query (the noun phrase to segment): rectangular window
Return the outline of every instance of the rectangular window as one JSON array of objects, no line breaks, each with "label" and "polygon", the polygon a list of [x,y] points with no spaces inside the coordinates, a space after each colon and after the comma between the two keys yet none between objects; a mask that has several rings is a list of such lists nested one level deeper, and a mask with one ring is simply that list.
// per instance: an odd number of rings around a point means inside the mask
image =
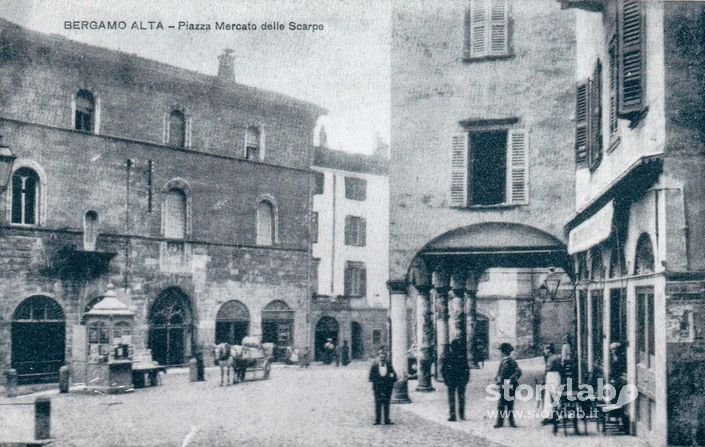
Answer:
[{"label": "rectangular window", "polygon": [[580,338],[581,342],[580,351],[580,358],[582,362],[587,363],[588,355],[588,322],[587,315],[588,317],[587,308],[588,302],[586,290],[579,290],[579,307],[580,311],[579,315],[580,327]]},{"label": "rectangular window", "polygon": [[507,0],[469,0],[465,15],[465,29],[464,58],[471,59],[498,56],[505,56],[509,54],[509,13]]},{"label": "rectangular window", "polygon": [[610,342],[618,342],[623,344],[627,342],[627,328],[626,289],[610,289]]},{"label": "rectangular window", "polygon": [[454,136],[451,148],[451,172],[450,203],[452,207],[482,206],[506,204],[528,204],[528,136],[526,130],[499,128],[501,129],[475,130]]},{"label": "rectangular window", "polygon": [[345,295],[350,296],[366,296],[366,268],[364,263],[358,262],[348,261],[345,266],[344,279],[344,283]]},{"label": "rectangular window", "polygon": [[317,212],[312,212],[311,225],[311,242],[313,243],[317,243],[318,241],[319,225],[319,219],[318,221],[319,213]]},{"label": "rectangular window", "polygon": [[654,295],[653,288],[638,288],[636,292],[637,306],[637,362],[647,367],[654,367],[655,347],[654,309]]},{"label": "rectangular window", "polygon": [[374,329],[372,332],[372,341],[373,345],[378,345],[382,344],[382,331],[378,329]]},{"label": "rectangular window", "polygon": [[356,216],[345,216],[345,244],[355,246],[366,246],[366,219]]},{"label": "rectangular window", "polygon": [[590,291],[592,310],[591,314],[592,318],[592,353],[593,367],[603,368],[603,345],[604,333],[603,328],[604,323],[603,300],[603,290],[594,290]]},{"label": "rectangular window", "polygon": [[320,172],[317,172],[313,175],[315,175],[315,182],[314,193],[315,195],[322,194],[324,193],[324,189],[325,177],[324,173]]},{"label": "rectangular window", "polygon": [[363,179],[351,177],[345,177],[345,197],[348,199],[360,201],[366,201],[366,191],[367,181]]}]

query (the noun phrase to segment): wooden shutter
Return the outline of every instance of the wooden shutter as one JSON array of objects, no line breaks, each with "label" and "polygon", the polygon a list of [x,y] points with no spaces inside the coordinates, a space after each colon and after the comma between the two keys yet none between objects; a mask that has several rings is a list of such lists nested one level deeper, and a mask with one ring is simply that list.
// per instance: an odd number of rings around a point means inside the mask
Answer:
[{"label": "wooden shutter", "polygon": [[508,176],[507,183],[508,187],[507,196],[507,203],[518,204],[524,204],[528,203],[528,131],[521,129],[508,131]]},{"label": "wooden shutter", "polygon": [[359,245],[362,246],[366,246],[366,219],[362,218],[360,218],[359,225]]},{"label": "wooden shutter", "polygon": [[590,168],[594,167],[600,162],[602,155],[602,124],[601,120],[602,116],[601,96],[602,88],[602,68],[600,60],[598,59],[593,73],[593,77],[589,84],[590,89],[589,96],[589,102],[590,110],[588,132],[589,141],[588,154]]},{"label": "wooden shutter", "polygon": [[468,203],[468,153],[469,149],[468,144],[468,133],[463,133],[452,136],[451,161],[451,169],[450,200],[449,202],[451,207],[466,207]]},{"label": "wooden shutter", "polygon": [[470,0],[470,57],[477,57],[486,56],[488,53],[488,41],[487,37],[489,32],[489,20],[486,0]]},{"label": "wooden shutter", "polygon": [[352,295],[352,269],[350,265],[346,264],[344,272],[344,294],[347,296]]},{"label": "wooden shutter", "polygon": [[352,216],[345,216],[345,226],[344,230],[345,236],[344,234],[345,240],[345,245],[353,245],[352,228]]},{"label": "wooden shutter", "polygon": [[508,9],[507,0],[491,0],[490,17],[490,34],[489,51],[491,55],[503,55],[508,53]]},{"label": "wooden shutter", "polygon": [[586,163],[587,159],[588,133],[588,96],[588,82],[577,85],[576,90],[576,115],[575,119],[576,123],[575,152],[576,166],[581,167]]},{"label": "wooden shutter", "polygon": [[614,136],[618,131],[617,108],[617,91],[618,69],[618,55],[616,38],[614,37],[610,40],[609,49],[609,126],[609,131],[610,137]]},{"label": "wooden shutter", "polygon": [[367,295],[366,294],[366,268],[363,264],[359,269],[359,280],[358,295],[363,296]]},{"label": "wooden shutter", "polygon": [[641,0],[619,0],[618,17],[619,41],[619,91],[618,110],[620,115],[627,116],[640,113],[643,107],[645,81],[644,76],[644,56],[643,52],[644,36],[644,25]]}]

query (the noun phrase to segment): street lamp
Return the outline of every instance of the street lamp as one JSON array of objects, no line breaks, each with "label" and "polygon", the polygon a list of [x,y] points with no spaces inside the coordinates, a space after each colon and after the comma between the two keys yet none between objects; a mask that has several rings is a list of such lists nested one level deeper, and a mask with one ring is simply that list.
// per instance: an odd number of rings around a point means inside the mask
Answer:
[{"label": "street lamp", "polygon": [[2,135],[0,135],[0,194],[2,194],[7,188],[12,173],[12,169],[15,159],[17,158],[10,148],[2,142]]}]

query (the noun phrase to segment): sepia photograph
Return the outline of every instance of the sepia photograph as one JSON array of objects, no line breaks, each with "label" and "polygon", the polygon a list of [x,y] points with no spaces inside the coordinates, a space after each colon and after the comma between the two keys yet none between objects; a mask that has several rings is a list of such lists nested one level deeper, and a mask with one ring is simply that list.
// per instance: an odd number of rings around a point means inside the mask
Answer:
[{"label": "sepia photograph", "polygon": [[649,0],[125,0],[0,0],[0,447],[63,446],[508,446],[626,447],[705,446],[705,1]]}]

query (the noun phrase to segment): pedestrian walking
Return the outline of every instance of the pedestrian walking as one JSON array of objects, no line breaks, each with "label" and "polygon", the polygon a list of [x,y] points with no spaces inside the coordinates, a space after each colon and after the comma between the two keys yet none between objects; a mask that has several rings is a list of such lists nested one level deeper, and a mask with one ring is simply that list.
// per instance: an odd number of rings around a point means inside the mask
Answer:
[{"label": "pedestrian walking", "polygon": [[375,404],[375,420],[374,425],[379,425],[382,420],[382,412],[384,417],[384,424],[389,425],[393,424],[389,416],[390,403],[393,386],[397,379],[397,377],[393,367],[387,360],[386,350],[380,349],[376,360],[372,363],[369,374],[369,380],[372,384]]},{"label": "pedestrian walking", "polygon": [[543,418],[542,424],[546,424],[555,422],[556,418],[555,410],[559,403],[560,399],[560,389],[562,381],[562,373],[563,369],[561,356],[557,355],[555,351],[555,347],[553,343],[549,343],[544,347],[545,369],[543,396],[541,410],[541,415]]},{"label": "pedestrian walking", "polygon": [[335,354],[335,346],[333,343],[331,338],[328,338],[326,342],[323,347],[323,364],[330,364],[333,362]]},{"label": "pedestrian walking", "polygon": [[[448,421],[456,421],[456,414],[461,420],[465,420],[465,389],[469,381],[470,373],[467,359],[464,354],[464,350],[458,340],[454,340],[449,347],[447,352],[443,357],[441,361],[441,373],[447,388],[448,395],[449,415]],[[457,401],[457,414],[456,411],[456,399]]]},{"label": "pedestrian walking", "polygon": [[499,348],[503,356],[499,366],[498,373],[496,379],[496,384],[499,388],[500,396],[498,403],[497,421],[493,428],[498,428],[503,427],[506,416],[511,427],[516,427],[514,415],[514,397],[516,388],[518,385],[518,380],[521,376],[522,372],[515,360],[510,356],[514,349],[512,345],[508,343],[502,343]]},{"label": "pedestrian walking", "polygon": [[347,366],[350,362],[350,351],[347,340],[344,340],[342,345],[340,349],[340,359],[343,366]]}]

